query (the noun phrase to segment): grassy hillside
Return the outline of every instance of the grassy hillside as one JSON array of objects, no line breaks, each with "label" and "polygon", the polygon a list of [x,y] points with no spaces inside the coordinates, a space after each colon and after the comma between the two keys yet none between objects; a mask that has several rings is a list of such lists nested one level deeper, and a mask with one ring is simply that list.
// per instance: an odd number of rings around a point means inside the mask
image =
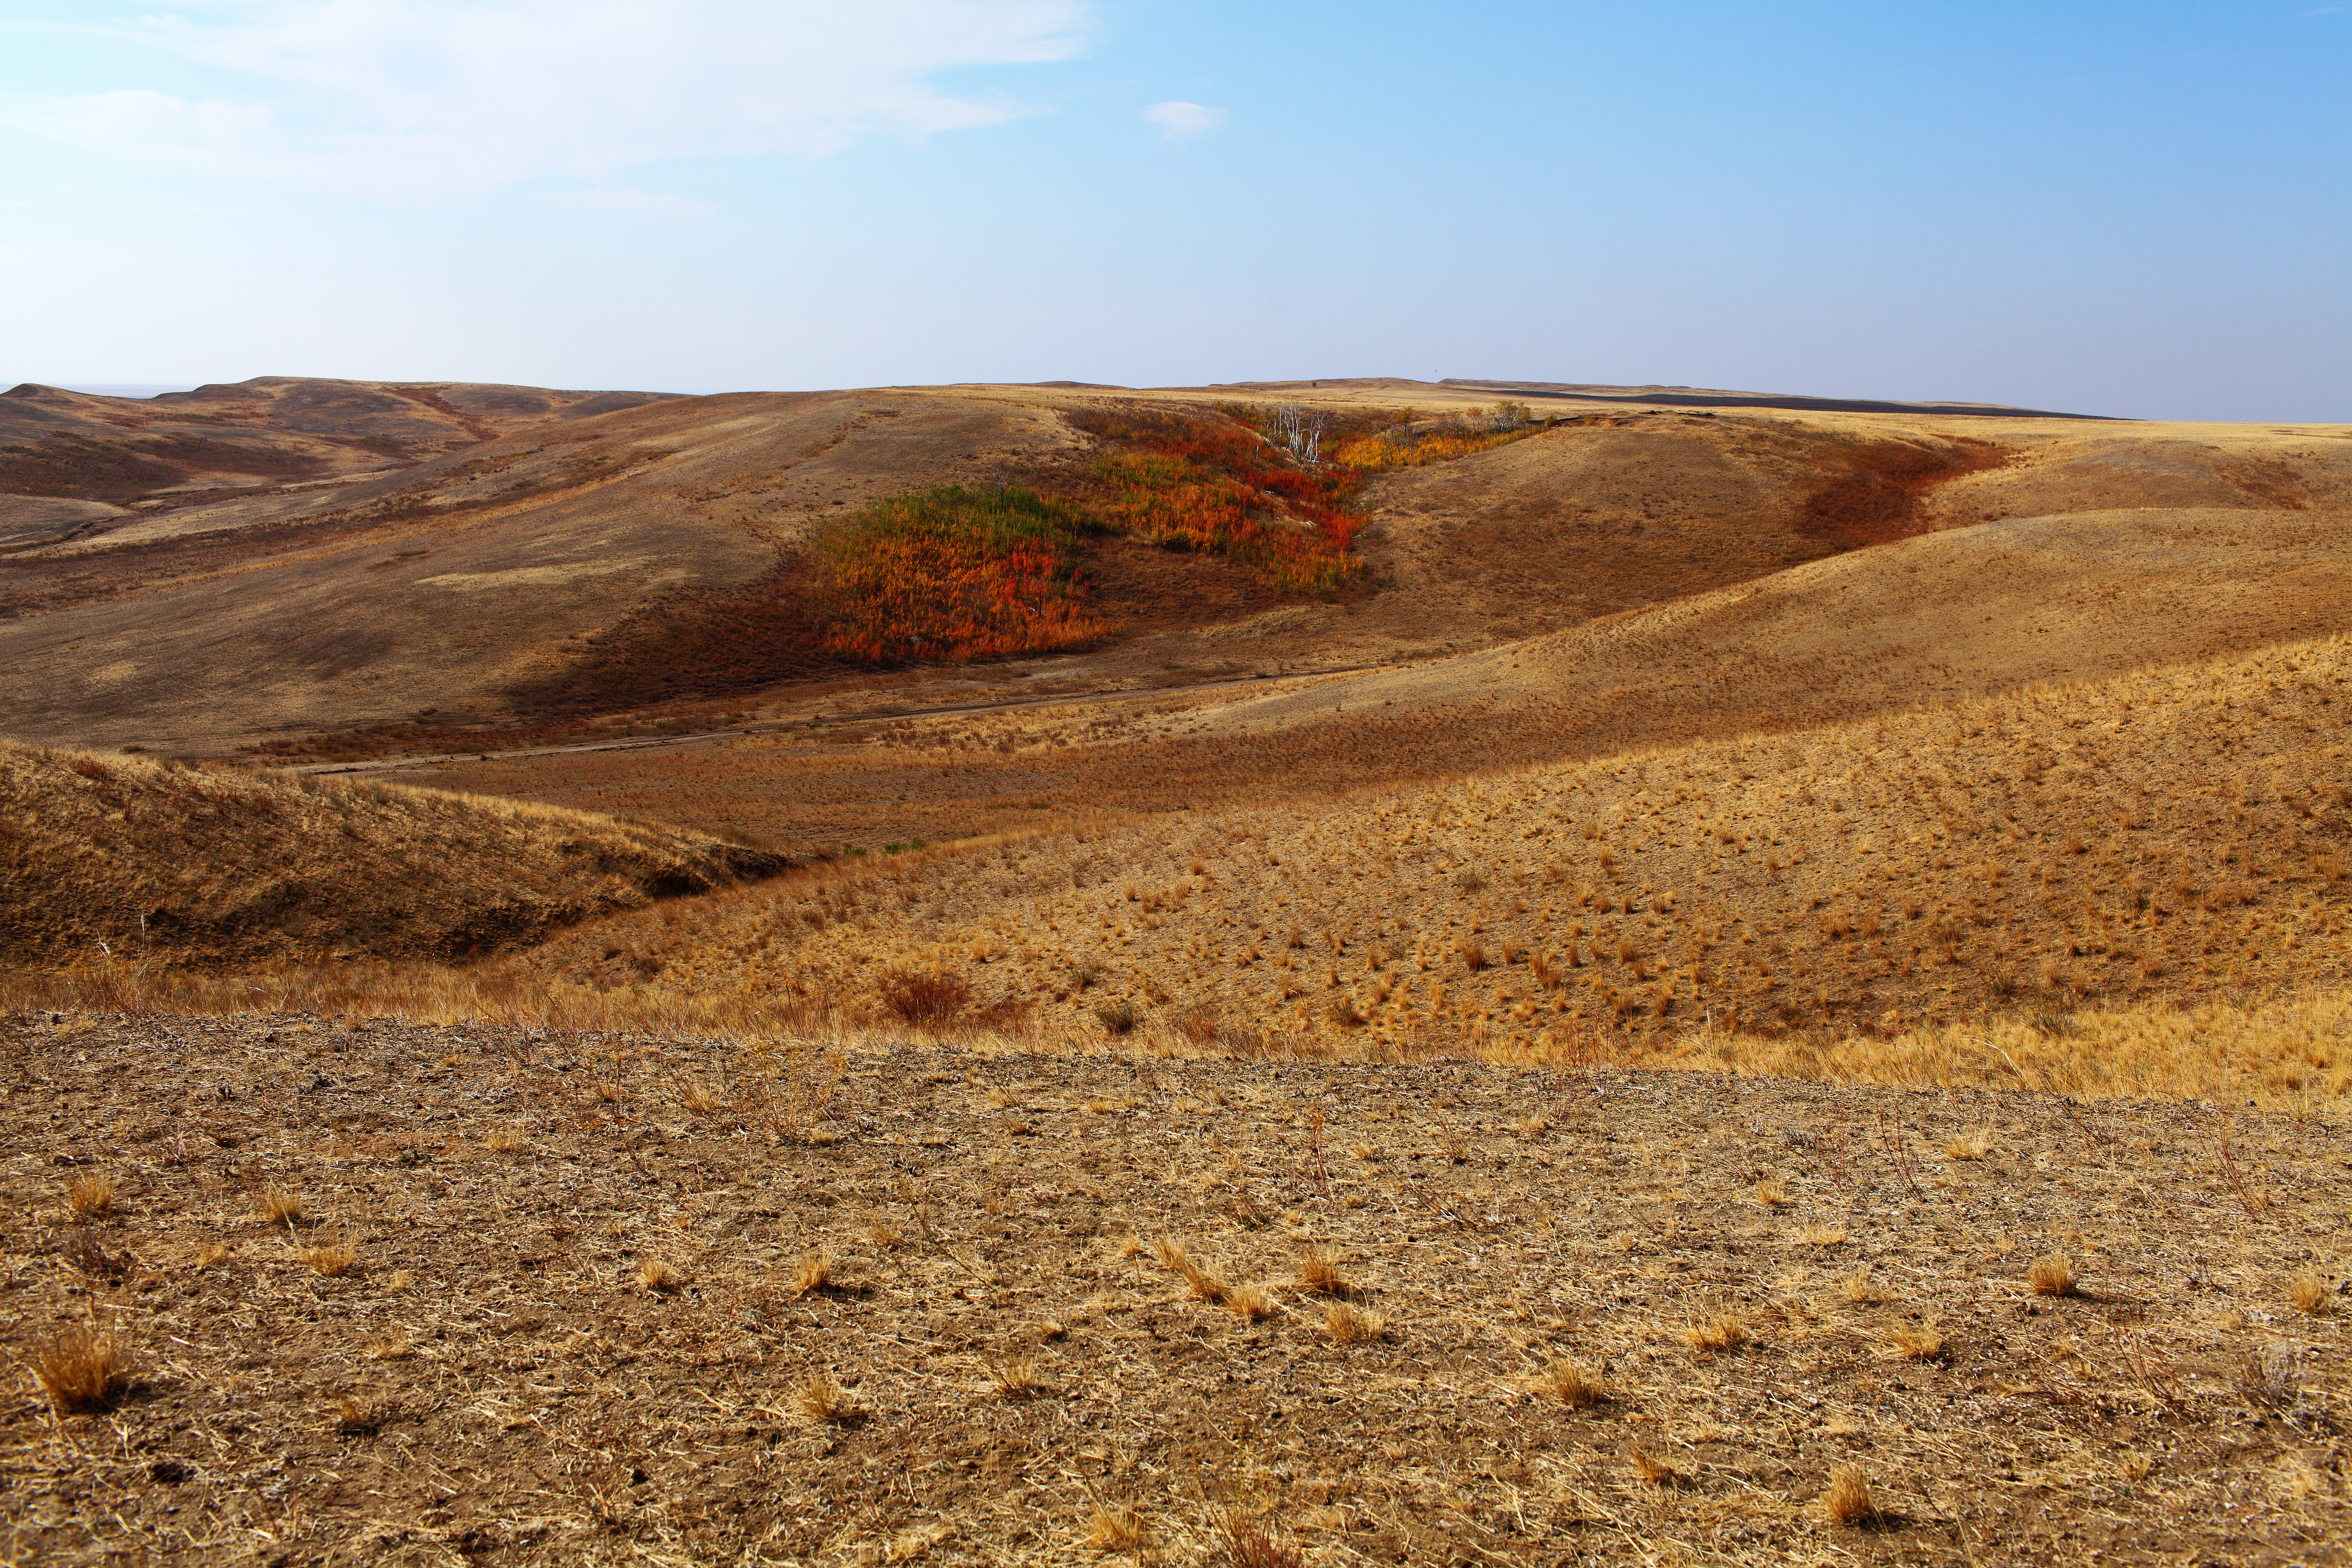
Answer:
[{"label": "grassy hillside", "polygon": [[784,869],[791,858],[684,832],[635,826],[578,811],[406,788],[188,769],[137,758],[0,746],[0,960],[39,964],[155,958],[173,963],[289,957],[454,958],[534,940],[551,927]]}]

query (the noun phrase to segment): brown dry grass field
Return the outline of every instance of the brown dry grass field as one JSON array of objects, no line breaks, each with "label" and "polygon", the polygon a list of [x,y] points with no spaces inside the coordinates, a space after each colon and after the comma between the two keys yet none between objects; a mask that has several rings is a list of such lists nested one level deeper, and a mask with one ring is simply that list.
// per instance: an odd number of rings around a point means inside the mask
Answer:
[{"label": "brown dry grass field", "polygon": [[[2352,431],[2140,425],[1991,409],[1659,405],[1668,391],[1376,382],[1182,389],[972,387],[680,399],[270,379],[142,406],[131,458],[93,456],[112,401],[22,388],[0,410],[0,1544],[19,1562],[1318,1563],[2329,1562],[2347,1532],[2352,793]],[[1084,546],[1102,644],[1055,657],[871,671],[815,656],[794,565],[826,516],[932,484],[1085,482],[1103,413],[1294,401],[1343,418],[1465,411],[1520,393],[1562,421],[1363,486],[1362,576],[1343,593],[1275,594],[1234,563],[1111,537]]]},{"label": "brown dry grass field", "polygon": [[1465,1062],[1256,1064],[913,1045],[855,1047],[281,1017],[217,1020],[23,1018],[2,1026],[16,1105],[0,1135],[8,1342],[33,1367],[104,1358],[97,1415],[60,1415],[24,1373],[1,1424],[9,1550],[25,1562],[504,1563],[2322,1563],[2347,1529],[2343,1142],[2334,1123],[2158,1100],[1869,1090],[1710,1074],[1558,1070]]}]

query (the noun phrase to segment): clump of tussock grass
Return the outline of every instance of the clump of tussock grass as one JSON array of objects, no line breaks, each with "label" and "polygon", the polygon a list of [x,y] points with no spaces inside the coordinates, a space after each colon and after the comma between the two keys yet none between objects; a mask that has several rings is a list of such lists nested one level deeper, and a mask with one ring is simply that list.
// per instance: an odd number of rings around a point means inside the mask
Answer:
[{"label": "clump of tussock grass", "polygon": [[74,1177],[67,1185],[68,1205],[73,1215],[83,1219],[106,1217],[111,1212],[117,1190],[113,1178],[100,1173],[90,1173]]},{"label": "clump of tussock grass", "polygon": [[2078,1282],[2070,1259],[2065,1254],[2052,1253],[2036,1259],[2028,1270],[2028,1283],[2034,1295],[2049,1297],[2066,1297],[2077,1293]]},{"label": "clump of tussock grass", "polygon": [[633,1276],[635,1286],[641,1292],[650,1295],[670,1294],[683,1288],[690,1281],[686,1273],[663,1259],[650,1258],[644,1260]]},{"label": "clump of tussock grass", "polygon": [[29,1366],[39,1387],[60,1415],[91,1414],[109,1409],[129,1390],[131,1377],[128,1355],[113,1326],[93,1322],[59,1329],[35,1343]]},{"label": "clump of tussock grass", "polygon": [[1338,1301],[1328,1306],[1324,1318],[1324,1331],[1336,1343],[1345,1345],[1384,1338],[1390,1330],[1387,1321],[1381,1315],[1344,1301]]},{"label": "clump of tussock grass", "polygon": [[1851,1527],[1870,1523],[1881,1517],[1867,1475],[1860,1466],[1850,1464],[1835,1468],[1821,1501],[1825,1517],[1835,1526]]},{"label": "clump of tussock grass", "polygon": [[1570,1359],[1555,1359],[1536,1381],[1536,1390],[1572,1409],[1581,1409],[1606,1403],[1610,1397],[1602,1374],[1586,1363]]}]

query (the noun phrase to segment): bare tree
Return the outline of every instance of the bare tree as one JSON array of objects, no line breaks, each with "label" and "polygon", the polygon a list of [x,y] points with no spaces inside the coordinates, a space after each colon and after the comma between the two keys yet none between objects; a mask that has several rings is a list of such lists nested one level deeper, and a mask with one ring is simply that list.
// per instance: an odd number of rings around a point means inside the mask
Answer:
[{"label": "bare tree", "polygon": [[1318,462],[1320,444],[1328,424],[1328,416],[1321,412],[1309,412],[1294,404],[1278,405],[1272,412],[1269,423],[1271,437],[1301,463],[1311,466]]}]

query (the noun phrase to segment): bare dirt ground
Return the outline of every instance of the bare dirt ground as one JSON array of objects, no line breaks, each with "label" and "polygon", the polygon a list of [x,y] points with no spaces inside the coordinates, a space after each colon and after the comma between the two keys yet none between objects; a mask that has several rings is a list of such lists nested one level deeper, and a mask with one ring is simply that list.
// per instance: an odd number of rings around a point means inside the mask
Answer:
[{"label": "bare dirt ground", "polygon": [[[93,1319],[117,1340],[129,1380],[90,1414],[59,1415],[21,1369],[1,1410],[11,1556],[47,1563],[1199,1562],[1256,1536],[1314,1563],[1756,1562],[2326,1563],[2347,1532],[2344,1206],[2352,1194],[2342,1125],[2186,1104],[1880,1091],[1702,1074],[1524,1069],[1454,1061],[1218,1063],[1131,1055],[1024,1056],[938,1043],[849,1051],[326,1020],[16,1016],[0,1024],[8,1082],[0,1131],[0,1335],[20,1364]],[[1858,1468],[1876,1511],[1834,1524],[1822,1500],[1841,1468]]]}]

